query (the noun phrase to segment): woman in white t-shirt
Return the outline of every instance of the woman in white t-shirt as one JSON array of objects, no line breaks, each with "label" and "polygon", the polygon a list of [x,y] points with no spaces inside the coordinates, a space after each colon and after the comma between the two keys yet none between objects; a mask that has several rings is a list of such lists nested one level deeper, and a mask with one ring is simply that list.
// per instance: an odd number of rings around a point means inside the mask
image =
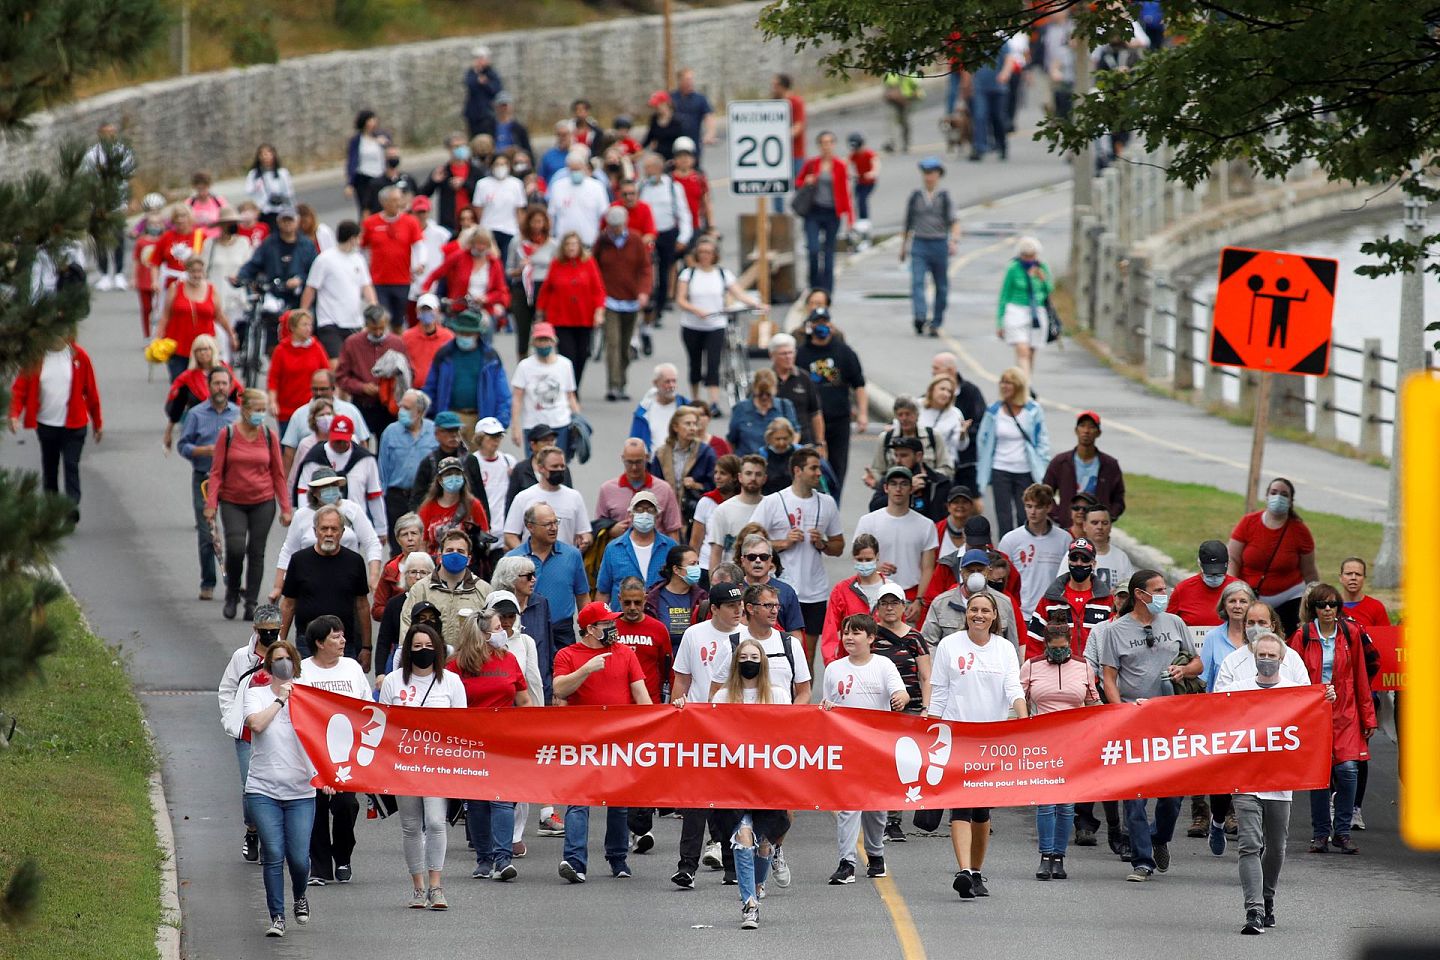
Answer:
[{"label": "woman in white t-shirt", "polygon": [[[930,683],[929,716],[951,721],[974,722],[1005,721],[1011,711],[1019,718],[1028,716],[1020,677],[1017,650],[1002,635],[998,607],[988,592],[972,595],[966,605],[966,629],[944,637],[933,655]],[[988,895],[981,872],[990,836],[990,808],[955,808],[950,811],[951,837],[958,868],[951,886],[963,900]]]},{"label": "woman in white t-shirt", "polygon": [[[243,691],[244,725],[251,733],[252,749],[245,789],[246,804],[255,819],[264,856],[263,875],[269,924],[267,937],[285,936],[284,871],[288,860],[295,921],[300,924],[308,923],[310,912],[306,894],[310,867],[310,845],[315,809],[315,789],[310,782],[315,772],[292,725],[288,701],[301,668],[301,660],[293,643],[279,639],[267,649],[263,669]],[[335,791],[327,786],[321,791],[331,797]]]},{"label": "woman in white t-shirt", "polygon": [[[467,697],[462,683],[457,674],[444,670],[449,653],[439,631],[425,624],[415,624],[406,632],[399,658],[400,666],[387,676],[381,687],[380,700],[381,704],[417,707],[467,707]],[[447,797],[397,797],[404,854],[413,885],[409,908],[444,910],[449,908],[441,883],[447,845]]]},{"label": "woman in white t-shirt", "polygon": [[556,443],[568,456],[569,428],[573,414],[580,412],[574,367],[570,360],[557,352],[557,336],[554,326],[545,322],[535,323],[530,332],[531,354],[519,362],[511,379],[512,395],[512,437],[517,447],[528,449],[523,436],[534,426],[545,424],[557,429]]},{"label": "woman in white t-shirt", "polygon": [[970,447],[969,423],[954,404],[956,386],[953,378],[947,375],[933,377],[927,387],[918,417],[918,425],[922,430],[930,428],[938,439],[943,440],[946,450],[958,461],[958,454]]},{"label": "woman in white t-shirt", "polygon": [[472,194],[472,204],[480,211],[480,225],[490,231],[502,262],[506,260],[510,243],[519,232],[518,213],[526,207],[525,189],[522,180],[511,177],[508,158],[502,157],[498,157],[490,169],[489,175],[479,181]]},{"label": "woman in white t-shirt", "polygon": [[683,313],[680,321],[682,338],[687,353],[691,398],[698,398],[702,371],[712,416],[719,416],[719,377],[720,361],[724,346],[724,332],[729,321],[725,314],[727,295],[755,309],[767,309],[759,300],[750,296],[739,286],[733,274],[718,264],[718,250],[713,240],[701,237],[695,244],[690,267],[680,272],[677,282],[675,303]]},{"label": "woman in white t-shirt", "polygon": [[[842,644],[847,656],[828,665],[824,673],[822,709],[829,710],[836,706],[860,709],[901,711],[911,699],[896,666],[890,659],[873,654],[872,649],[877,631],[876,622],[870,614],[855,614],[843,619],[840,630]],[[836,812],[839,865],[828,881],[832,885],[849,884],[855,881],[856,846],[863,825],[865,850],[869,861],[867,877],[878,878],[888,876],[884,856],[885,828],[889,811],[840,811]]]},{"label": "woman in white t-shirt", "polygon": [[[735,862],[735,872],[742,908],[742,929],[758,928],[759,900],[765,896],[764,885],[770,870],[773,852],[788,830],[788,818],[785,811],[750,809],[732,812],[734,824],[731,840]],[[737,644],[728,678],[712,699],[712,703],[791,704],[790,694],[782,687],[772,684],[767,656],[760,642],[748,636]]]}]

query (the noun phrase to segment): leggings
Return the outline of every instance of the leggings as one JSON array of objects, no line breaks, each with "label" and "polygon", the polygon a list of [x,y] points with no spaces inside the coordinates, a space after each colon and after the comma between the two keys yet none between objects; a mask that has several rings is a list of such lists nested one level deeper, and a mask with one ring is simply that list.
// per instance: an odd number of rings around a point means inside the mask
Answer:
[{"label": "leggings", "polygon": [[571,361],[574,371],[577,393],[582,383],[584,370],[591,351],[593,328],[588,326],[561,326],[556,328],[557,338],[557,352]]},{"label": "leggings", "polygon": [[448,840],[447,799],[442,797],[403,797],[397,797],[397,805],[401,820],[402,844],[408,871],[412,876],[428,871],[438,872],[443,870]]},{"label": "leggings", "polygon": [[[700,331],[681,327],[682,340],[688,357],[689,383],[693,385],[702,383],[707,386],[718,387],[720,382],[719,373],[721,355],[724,348],[725,330]],[[702,382],[702,357],[704,370]]]},{"label": "leggings", "polygon": [[523,360],[529,353],[530,346],[529,339],[534,313],[534,307],[527,298],[524,287],[521,283],[515,281],[510,284],[511,298],[510,313],[515,325],[516,338],[517,360]]},{"label": "leggings", "polygon": [[249,606],[257,603],[264,572],[266,541],[275,517],[276,504],[273,499],[254,504],[238,504],[220,501],[220,514],[225,536],[225,570],[227,599],[242,596],[240,589],[242,571],[245,575],[244,601]]}]

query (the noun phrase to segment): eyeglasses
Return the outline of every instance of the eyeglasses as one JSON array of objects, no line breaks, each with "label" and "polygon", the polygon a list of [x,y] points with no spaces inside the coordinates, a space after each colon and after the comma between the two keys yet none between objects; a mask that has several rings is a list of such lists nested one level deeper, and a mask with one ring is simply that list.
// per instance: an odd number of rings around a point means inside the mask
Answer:
[{"label": "eyeglasses", "polygon": [[767,610],[778,610],[781,605],[777,602],[770,602],[768,603],[758,602],[751,605],[763,608]]},{"label": "eyeglasses", "polygon": [[552,520],[550,521],[533,521],[528,525],[545,528],[558,528],[559,522],[558,520]]},{"label": "eyeglasses", "polygon": [[742,555],[744,559],[751,562],[763,562],[771,559],[772,554],[768,553],[750,553]]},{"label": "eyeglasses", "polygon": [[1317,609],[1338,608],[1339,604],[1338,601],[1330,600],[1322,600],[1314,602],[1314,607]]},{"label": "eyeglasses", "polygon": [[1152,627],[1148,625],[1143,627],[1144,638],[1147,648],[1153,648],[1156,640]]}]

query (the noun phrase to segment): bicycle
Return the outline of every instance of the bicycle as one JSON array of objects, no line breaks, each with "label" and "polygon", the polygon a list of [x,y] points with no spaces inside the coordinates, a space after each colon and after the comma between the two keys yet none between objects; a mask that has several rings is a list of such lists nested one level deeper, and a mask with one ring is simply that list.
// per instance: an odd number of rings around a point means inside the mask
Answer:
[{"label": "bicycle", "polygon": [[249,282],[236,282],[234,286],[246,289],[246,306],[242,320],[237,323],[237,338],[240,342],[236,355],[237,376],[248,386],[258,386],[268,342],[273,344],[276,336],[269,333],[277,327],[279,315],[286,309],[283,280],[262,277]]},{"label": "bicycle", "polygon": [[725,309],[708,315],[707,319],[726,318],[725,336],[720,361],[720,377],[722,389],[731,409],[741,401],[749,398],[752,380],[748,344],[750,324],[744,318],[765,314],[769,310],[745,306]]}]

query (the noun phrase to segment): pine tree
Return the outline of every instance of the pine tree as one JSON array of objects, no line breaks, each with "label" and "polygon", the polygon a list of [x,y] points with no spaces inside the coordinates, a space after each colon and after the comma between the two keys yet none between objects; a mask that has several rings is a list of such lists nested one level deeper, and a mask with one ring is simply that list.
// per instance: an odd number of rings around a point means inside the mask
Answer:
[{"label": "pine tree", "polygon": [[[8,409],[8,390],[18,372],[39,362],[56,341],[74,335],[77,324],[89,313],[89,290],[84,282],[49,287],[41,281],[48,267],[61,267],[75,260],[74,250],[88,239],[108,237],[123,228],[123,207],[131,169],[121,145],[105,147],[99,164],[84,163],[85,145],[74,144],[61,148],[51,171],[0,182],[0,387],[0,399]],[[163,36],[166,15],[160,0],[0,0],[0,136],[24,136],[27,117],[64,99],[79,76],[104,67],[134,63]],[[0,470],[0,635],[0,699],[12,694],[40,674],[45,657],[56,649],[58,638],[46,610],[64,591],[47,573],[54,550],[72,529],[69,501],[43,491],[34,472]],[[38,900],[41,877],[37,864],[29,861],[17,865],[0,898],[0,922],[19,923]],[[8,745],[0,730],[0,750]]]}]

